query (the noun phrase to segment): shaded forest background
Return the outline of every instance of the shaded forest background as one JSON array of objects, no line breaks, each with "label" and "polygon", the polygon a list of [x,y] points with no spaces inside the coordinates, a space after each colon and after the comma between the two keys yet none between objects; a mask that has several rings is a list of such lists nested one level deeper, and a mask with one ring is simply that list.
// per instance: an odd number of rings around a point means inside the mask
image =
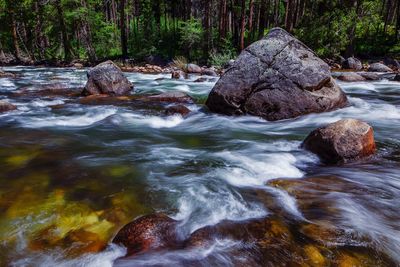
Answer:
[{"label": "shaded forest background", "polygon": [[82,59],[94,62],[108,58],[132,58],[138,62],[151,56],[167,59],[183,56],[198,63],[220,65],[236,55],[249,44],[261,38],[272,27],[279,26],[287,29],[313,49],[322,57],[346,56],[375,57],[386,55],[396,56],[400,54],[399,28],[400,24],[400,0],[0,0],[0,58],[9,52],[19,60],[41,61],[46,60],[63,60],[68,62],[74,59]]}]

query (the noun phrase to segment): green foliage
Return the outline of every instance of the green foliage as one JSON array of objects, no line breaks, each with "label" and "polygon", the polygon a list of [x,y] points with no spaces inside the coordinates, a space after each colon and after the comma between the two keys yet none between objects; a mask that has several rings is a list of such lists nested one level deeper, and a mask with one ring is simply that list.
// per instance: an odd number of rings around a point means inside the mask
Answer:
[{"label": "green foliage", "polygon": [[190,20],[186,21],[181,21],[179,25],[180,39],[180,45],[185,48],[188,58],[190,59],[192,54],[198,54],[201,47],[201,43],[204,32],[201,23],[201,21],[192,17]]},{"label": "green foliage", "polygon": [[[64,22],[67,39],[72,57],[88,59],[94,52],[99,59],[119,57],[122,52],[119,1],[89,0],[55,0],[47,1],[25,0],[0,0],[0,48],[6,52],[14,52],[16,41],[22,53],[36,59],[64,59],[66,53],[63,42],[61,21]],[[168,59],[184,56],[189,60],[221,66],[237,55],[240,42],[240,28],[242,13],[240,1],[233,1],[233,5],[227,4],[227,28],[221,31],[220,4],[213,4],[208,13],[205,12],[206,5],[192,3],[189,9],[185,0],[173,1],[150,0],[132,1],[125,0],[128,56],[139,61],[150,55],[156,55]],[[304,6],[305,10],[297,15],[293,33],[322,57],[329,57],[351,53],[362,56],[381,56],[387,54],[400,55],[400,31],[396,34],[397,14],[396,1],[366,0],[360,1],[320,0],[306,0]],[[259,28],[261,15],[261,1],[253,1],[254,5],[252,29],[249,28],[249,5],[250,1],[246,1],[246,18],[245,41],[246,45],[258,39],[259,34],[267,33],[268,29],[263,27]],[[286,7],[285,1],[279,1],[279,7],[266,6],[265,15],[265,24],[270,28],[277,26],[285,27]],[[11,13],[16,13],[17,40],[13,39]],[[210,15],[211,27],[207,28],[206,14]],[[57,3],[61,5],[62,15],[58,15]]]},{"label": "green foliage", "polygon": [[349,40],[348,35],[351,29],[354,25],[354,21],[356,20],[356,15],[354,11],[342,10],[335,10],[332,12],[327,12],[316,19],[314,18],[309,18],[313,22],[309,22],[315,25],[319,25],[319,27],[312,27],[307,23],[302,27],[295,31],[296,35],[300,37],[300,39],[314,49],[319,56],[324,57],[336,56],[340,55],[342,51],[344,51],[349,44]]},{"label": "green foliage", "polygon": [[221,68],[228,63],[228,61],[235,58],[237,53],[231,40],[232,36],[229,35],[227,38],[222,39],[221,44],[220,52],[216,53],[216,52],[211,53],[210,58],[210,64],[217,67]]},{"label": "green foliage", "polygon": [[229,61],[230,60],[234,58],[235,57],[231,54],[219,53],[214,53],[216,54],[211,54],[210,59],[210,63],[211,65],[216,67],[221,68],[226,65]]}]

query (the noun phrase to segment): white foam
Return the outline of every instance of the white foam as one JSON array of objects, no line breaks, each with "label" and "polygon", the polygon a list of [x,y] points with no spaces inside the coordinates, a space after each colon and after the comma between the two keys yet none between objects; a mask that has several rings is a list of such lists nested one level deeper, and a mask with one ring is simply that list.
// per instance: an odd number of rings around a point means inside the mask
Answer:
[{"label": "white foam", "polygon": [[87,254],[75,259],[65,259],[62,251],[47,251],[42,253],[38,253],[30,256],[25,256],[24,258],[11,263],[11,266],[20,267],[36,266],[47,267],[59,266],[60,267],[112,267],[115,260],[125,255],[126,253],[126,249],[113,244],[111,244],[105,251],[95,254]]},{"label": "white foam", "polygon": [[7,78],[4,78],[0,79],[0,90],[7,90],[5,91],[14,90],[16,88],[15,84],[11,79]]},{"label": "white foam", "polygon": [[398,253],[400,250],[400,230],[398,229],[398,225],[394,220],[391,226],[387,218],[383,218],[383,215],[376,212],[371,211],[367,208],[357,203],[352,199],[340,197],[342,198],[338,198],[338,207],[343,211],[343,216],[347,221],[348,227],[355,230],[359,233],[371,237],[375,246],[379,248],[383,247],[390,255],[398,261],[400,261],[400,254]]},{"label": "white foam", "polygon": [[362,90],[374,91],[376,92],[378,91],[376,87],[373,83],[364,82],[360,82],[358,83],[340,83],[341,88],[346,91],[346,92],[351,93],[351,91],[355,89]]},{"label": "white foam", "polygon": [[272,179],[285,177],[286,178],[299,178],[303,177],[303,172],[298,169],[295,165],[297,160],[291,153],[279,153],[255,155],[252,157],[245,156],[237,152],[225,151],[217,154],[221,159],[229,162],[229,165],[223,169],[218,171],[218,175],[234,186],[262,186],[268,181]]},{"label": "white foam", "polygon": [[236,266],[239,260],[244,260],[248,255],[233,255],[228,252],[245,246],[242,242],[235,241],[228,239],[215,239],[207,246],[190,249],[170,251],[161,251],[139,255],[135,255],[135,257],[120,259],[114,263],[114,267],[150,266],[188,266],[188,263],[184,264],[182,263],[190,261],[201,262],[201,266]]},{"label": "white foam", "polygon": [[189,86],[185,84],[180,84],[182,85],[178,85],[173,88],[177,90],[179,91],[188,92],[190,92],[190,88]]},{"label": "white foam", "polygon": [[234,220],[238,221],[253,218],[265,217],[268,213],[260,204],[250,203],[246,202],[240,194],[234,191],[230,191],[229,189],[222,185],[212,190],[200,184],[189,188],[182,194],[185,195],[178,200],[179,212],[173,217],[178,220],[182,220],[180,232],[185,235],[192,233],[196,230],[208,225],[214,225],[224,220]]},{"label": "white foam", "polygon": [[95,107],[97,108],[90,109],[82,114],[65,116],[57,115],[52,114],[44,118],[36,117],[24,117],[19,119],[22,125],[29,128],[54,127],[78,127],[89,126],[94,124],[107,118],[117,113],[117,109],[113,108],[99,107]]},{"label": "white foam", "polygon": [[36,99],[32,101],[31,101],[30,105],[34,107],[45,107],[55,105],[60,105],[65,103],[64,101],[60,100],[48,100]]},{"label": "white foam", "polygon": [[183,122],[184,120],[182,116],[178,115],[171,116],[165,117],[151,116],[147,116],[138,114],[128,113],[122,113],[115,118],[111,121],[116,124],[125,126],[127,125],[136,126],[141,125],[145,125],[149,127],[158,129],[163,128],[172,128],[177,126]]}]

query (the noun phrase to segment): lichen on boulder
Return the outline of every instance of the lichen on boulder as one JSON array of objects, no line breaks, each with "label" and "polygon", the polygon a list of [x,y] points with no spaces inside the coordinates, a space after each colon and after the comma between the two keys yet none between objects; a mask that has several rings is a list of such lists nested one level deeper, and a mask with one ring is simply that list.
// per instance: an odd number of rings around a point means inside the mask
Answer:
[{"label": "lichen on boulder", "polygon": [[228,115],[239,115],[248,114],[258,116],[268,120],[278,120],[292,118],[305,114],[325,112],[344,107],[348,104],[347,97],[337,84],[331,75],[329,66],[323,61],[310,49],[283,29],[273,28],[265,38],[252,44],[242,52],[233,65],[226,72],[217,83],[209,95],[206,104],[211,111]]}]

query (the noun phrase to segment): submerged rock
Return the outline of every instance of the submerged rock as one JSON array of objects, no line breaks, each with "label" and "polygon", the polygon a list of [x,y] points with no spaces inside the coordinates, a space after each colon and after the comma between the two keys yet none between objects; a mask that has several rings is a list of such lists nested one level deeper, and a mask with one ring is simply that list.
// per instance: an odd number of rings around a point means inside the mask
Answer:
[{"label": "submerged rock", "polygon": [[344,73],[343,73],[336,78],[339,80],[349,82],[355,82],[364,81],[367,79],[362,76],[356,73],[352,72],[346,72]]},{"label": "submerged rock", "polygon": [[381,63],[372,63],[368,69],[369,72],[392,72],[393,70],[387,66]]},{"label": "submerged rock", "polygon": [[0,78],[15,78],[16,76],[16,74],[8,72],[3,72],[5,71],[0,70]]},{"label": "submerged rock", "polygon": [[187,74],[184,72],[180,70],[175,70],[177,71],[173,71],[172,74],[172,79],[185,79],[187,78]]},{"label": "submerged rock", "polygon": [[165,114],[168,116],[170,116],[178,114],[182,115],[184,117],[188,115],[191,111],[186,106],[182,105],[175,105],[170,107],[169,107],[165,110]]},{"label": "submerged rock", "polygon": [[133,89],[133,85],[124,75],[118,66],[117,66],[111,61],[106,61],[96,66],[87,72],[88,81],[82,93],[84,95],[92,95],[103,94],[120,96],[129,94]]},{"label": "submerged rock", "polygon": [[167,92],[157,95],[145,96],[138,98],[141,100],[148,101],[163,102],[182,103],[193,103],[193,99],[188,95],[182,92],[176,91],[174,92]]},{"label": "submerged rock", "polygon": [[16,106],[8,102],[0,100],[0,113],[6,112],[9,111],[16,110],[17,108]]},{"label": "submerged rock", "polygon": [[373,128],[365,122],[353,119],[344,119],[313,131],[305,140],[302,145],[306,149],[318,155],[324,162],[331,163],[340,163],[365,157],[375,153],[376,149],[374,138]]},{"label": "submerged rock", "polygon": [[328,111],[343,107],[348,104],[347,97],[331,76],[329,66],[315,55],[316,54],[294,37],[282,29],[276,27],[263,39],[253,44],[244,50],[235,62],[220,79],[212,90],[207,100],[206,104],[211,111],[228,115],[237,115],[248,114],[258,116],[268,120],[278,120],[291,118],[310,113]]},{"label": "submerged rock", "polygon": [[143,252],[154,249],[169,248],[177,247],[178,242],[176,228],[178,222],[163,214],[158,213],[156,214],[147,215],[137,219],[123,227],[116,235],[112,242],[118,244],[125,246],[127,249],[127,256],[137,254],[135,253]]},{"label": "submerged rock", "polygon": [[372,81],[380,80],[381,78],[379,74],[370,72],[359,72],[361,73],[356,73],[361,76],[367,80]]},{"label": "submerged rock", "polygon": [[348,69],[357,70],[357,71],[362,70],[363,66],[362,67],[362,62],[358,59],[354,57],[349,57],[349,58],[345,60],[342,64],[342,66],[344,69]]},{"label": "submerged rock", "polygon": [[207,80],[207,78],[203,77],[201,77],[197,79],[193,82],[200,83],[208,81]]},{"label": "submerged rock", "polygon": [[67,83],[51,83],[53,84],[49,84],[37,86],[30,86],[22,88],[14,93],[14,95],[24,97],[24,96],[47,97],[54,97],[59,96],[70,97],[74,97],[79,96],[82,89],[83,88],[72,87]]},{"label": "submerged rock", "polygon": [[138,97],[134,96],[111,96],[104,94],[99,94],[97,95],[91,95],[84,97],[80,98],[79,101],[80,104],[91,105],[115,105],[126,104],[132,101],[136,98]]}]

